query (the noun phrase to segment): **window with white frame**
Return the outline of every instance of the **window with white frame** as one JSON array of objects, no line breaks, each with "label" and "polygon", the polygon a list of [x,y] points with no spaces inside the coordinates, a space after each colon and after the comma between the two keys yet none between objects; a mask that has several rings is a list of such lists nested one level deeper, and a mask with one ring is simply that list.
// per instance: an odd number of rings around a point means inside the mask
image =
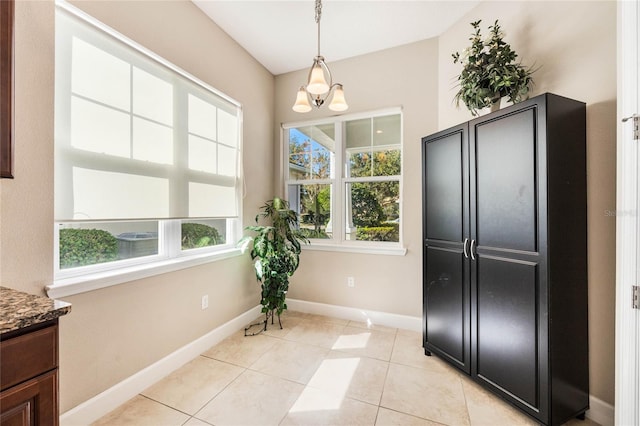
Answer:
[{"label": "window with white frame", "polygon": [[402,118],[400,110],[393,109],[365,115],[346,115],[315,122],[288,124],[283,126],[285,161],[284,178],[288,200],[291,206],[300,215],[300,227],[306,235],[320,243],[339,245],[400,245],[401,240]]},{"label": "window with white frame", "polygon": [[241,111],[239,104],[183,71],[65,3],[58,3],[56,11],[55,136],[55,237],[56,279],[151,264],[176,258],[212,254],[233,248],[240,234],[240,185]]}]

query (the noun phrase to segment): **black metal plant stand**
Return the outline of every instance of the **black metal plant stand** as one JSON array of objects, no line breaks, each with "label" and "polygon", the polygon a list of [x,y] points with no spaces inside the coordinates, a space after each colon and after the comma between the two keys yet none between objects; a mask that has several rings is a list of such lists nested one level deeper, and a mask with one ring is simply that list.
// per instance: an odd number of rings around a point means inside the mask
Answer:
[{"label": "black metal plant stand", "polygon": [[[283,329],[280,316],[275,309],[270,310],[265,313],[265,319],[259,322],[251,324],[244,329],[244,333],[245,337],[248,336],[254,336],[260,334],[267,329],[269,318],[271,318],[271,324],[274,325],[274,318],[277,314],[280,329]],[[261,329],[255,332],[249,333],[250,330],[261,325]]]}]

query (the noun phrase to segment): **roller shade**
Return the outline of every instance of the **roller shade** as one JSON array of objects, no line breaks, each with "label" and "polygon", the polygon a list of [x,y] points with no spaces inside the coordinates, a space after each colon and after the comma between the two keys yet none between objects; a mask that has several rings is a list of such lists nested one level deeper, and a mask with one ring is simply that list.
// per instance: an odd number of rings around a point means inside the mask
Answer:
[{"label": "roller shade", "polygon": [[240,177],[240,158],[241,110],[237,103],[127,39],[70,6],[59,4],[56,10],[55,165],[55,221],[88,221],[187,218],[232,218],[238,216]]}]

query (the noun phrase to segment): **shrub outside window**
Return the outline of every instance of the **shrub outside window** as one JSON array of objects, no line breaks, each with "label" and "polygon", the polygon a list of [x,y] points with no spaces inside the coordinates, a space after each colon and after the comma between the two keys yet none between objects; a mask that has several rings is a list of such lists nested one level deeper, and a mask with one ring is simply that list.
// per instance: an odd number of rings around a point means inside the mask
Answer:
[{"label": "shrub outside window", "polygon": [[284,179],[288,198],[291,207],[300,214],[300,227],[308,237],[333,245],[372,244],[401,244],[402,117],[399,110],[395,109],[366,115],[342,116],[310,123],[286,124],[283,128],[286,163]]}]

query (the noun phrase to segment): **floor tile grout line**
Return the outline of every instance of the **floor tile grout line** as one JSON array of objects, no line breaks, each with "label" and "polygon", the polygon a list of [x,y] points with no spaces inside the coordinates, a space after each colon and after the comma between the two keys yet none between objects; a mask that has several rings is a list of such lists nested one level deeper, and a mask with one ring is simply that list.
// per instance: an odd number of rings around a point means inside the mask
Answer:
[{"label": "floor tile grout line", "polygon": [[381,405],[380,408],[387,410],[417,419],[427,421],[431,423],[435,423],[439,425],[446,426],[451,426],[446,423],[443,423],[439,421],[428,418],[423,417],[408,413],[392,408],[386,407]]},{"label": "floor tile grout line", "polygon": [[141,393],[137,395],[140,396],[154,402],[164,406],[173,410],[181,413],[191,417],[193,415],[187,412],[181,410],[175,407],[173,407],[163,402],[157,400]]},{"label": "floor tile grout line", "polygon": [[[244,367],[243,371],[226,385],[211,398],[205,403],[194,413],[194,417],[200,412],[210,403],[218,396],[223,392],[233,383],[240,377],[249,369],[245,368]],[[200,420],[199,418],[196,419]]]},{"label": "floor tile grout line", "polygon": [[465,404],[465,408],[467,413],[467,417],[469,422],[469,425],[472,425],[471,417],[471,413],[470,413],[467,395],[464,384],[461,377],[458,374],[458,379],[463,395]]}]

